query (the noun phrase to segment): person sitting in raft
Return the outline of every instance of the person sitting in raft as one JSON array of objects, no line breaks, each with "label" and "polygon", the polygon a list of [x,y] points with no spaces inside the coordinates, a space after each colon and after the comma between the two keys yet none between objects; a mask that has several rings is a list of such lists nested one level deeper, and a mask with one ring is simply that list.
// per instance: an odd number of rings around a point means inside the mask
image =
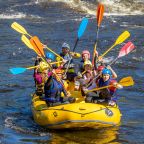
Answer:
[{"label": "person sitting in raft", "polygon": [[105,67],[104,65],[99,65],[96,71],[94,76],[95,76],[91,81],[90,80],[88,84],[86,84],[86,88],[89,90],[90,90],[96,87],[96,84],[98,80],[102,77],[102,72],[104,68],[106,68],[110,70],[112,74],[112,78],[115,79],[117,78],[117,75],[115,71],[109,66]]},{"label": "person sitting in raft", "polygon": [[96,77],[97,81],[102,75],[102,72],[104,68],[106,68],[110,70],[112,74],[112,78],[115,79],[117,78],[117,76],[116,72],[112,69],[110,65],[106,66],[101,64],[102,65],[99,65],[96,71],[97,75],[97,79]]},{"label": "person sitting in raft", "polygon": [[100,100],[102,100],[106,103],[108,103],[108,104],[113,106],[114,104],[115,106],[116,101],[113,97],[117,87],[119,89],[123,88],[120,84],[119,85],[115,79],[112,79],[112,74],[110,70],[106,68],[105,69],[104,68],[102,72],[102,76],[97,82],[97,86],[98,88],[111,85],[110,87],[99,90],[99,95],[96,95],[92,92],[86,94],[86,98],[85,101],[88,102],[92,102],[96,103]]},{"label": "person sitting in raft", "polygon": [[43,69],[39,67],[38,69],[37,67],[35,74],[34,73],[34,78],[36,82],[36,93],[35,91],[36,95],[40,96],[40,98],[43,96],[44,92],[44,86],[48,78],[48,69]]},{"label": "person sitting in raft", "polygon": [[54,54],[50,52],[46,52],[45,57],[46,55],[47,62],[51,63],[51,62],[55,61],[55,55]]},{"label": "person sitting in raft", "polygon": [[63,59],[67,61],[71,60],[71,56],[73,58],[78,58],[82,55],[78,54],[80,53],[70,52],[70,48],[69,43],[68,45],[65,41],[62,45],[62,53],[61,51],[60,55]]},{"label": "person sitting in raft", "polygon": [[96,76],[96,72],[97,71],[93,70],[92,64],[90,60],[86,60],[84,63],[83,68],[84,66],[84,71],[82,73],[82,79],[80,79],[81,83],[81,85],[84,85],[82,86],[87,85],[91,80],[92,82],[92,79]]},{"label": "person sitting in raft", "polygon": [[88,50],[84,50],[83,52],[82,50],[81,58],[82,58],[80,62],[80,72],[82,73],[84,71],[84,67],[83,66],[85,61],[90,60],[90,52]]},{"label": "person sitting in raft", "polygon": [[[45,84],[44,89],[45,95],[46,96],[42,99],[45,100],[48,106],[55,106],[61,104],[67,103],[71,103],[75,102],[75,98],[71,97],[70,98],[70,93],[68,93],[65,89],[63,84],[61,80],[60,82],[59,78],[62,76],[59,77],[58,73],[59,72],[55,71],[53,71],[51,75],[49,77],[46,83]],[[58,74],[56,76],[55,72]]]},{"label": "person sitting in raft", "polygon": [[60,53],[60,55],[63,59],[64,57],[64,60],[62,64],[61,65],[61,69],[62,67],[65,71],[66,69],[65,78],[65,79],[69,79],[70,81],[74,81],[73,80],[76,75],[76,70],[75,66],[76,67],[74,63],[73,58],[78,58],[82,56],[78,53],[72,52],[70,52],[70,48],[69,44],[68,44],[64,42],[62,46],[62,53]]},{"label": "person sitting in raft", "polygon": [[[49,52],[46,53],[46,58],[49,63],[55,60],[55,57],[53,53]],[[40,65],[41,61],[42,63],[42,58],[38,55],[35,61],[35,66]],[[37,68],[36,69],[35,67],[33,76],[35,79],[35,75],[37,72]],[[54,68],[57,66],[53,65],[52,67]],[[35,84],[36,87],[36,81],[34,78]]]},{"label": "person sitting in raft", "polygon": [[[79,67],[81,74],[84,70],[84,67],[83,66],[85,61],[90,60],[90,52],[87,50],[83,50],[81,56],[82,60],[80,62]],[[95,53],[98,55],[98,52]]]},{"label": "person sitting in raft", "polygon": [[[49,52],[48,52],[44,55],[46,55],[46,59],[48,63],[54,62],[55,60],[55,55],[53,53]],[[56,69],[57,67],[54,63],[52,66],[53,69]]]}]

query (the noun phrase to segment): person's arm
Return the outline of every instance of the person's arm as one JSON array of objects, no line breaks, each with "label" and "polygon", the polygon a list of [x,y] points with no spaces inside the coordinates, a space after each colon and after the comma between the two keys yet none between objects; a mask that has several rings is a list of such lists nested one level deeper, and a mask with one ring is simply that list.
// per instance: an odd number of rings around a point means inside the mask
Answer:
[{"label": "person's arm", "polygon": [[74,58],[80,58],[81,56],[81,54],[79,53],[74,52],[70,52],[70,55]]},{"label": "person's arm", "polygon": [[115,79],[113,79],[110,81],[110,85],[112,85],[116,88],[121,89],[124,87],[118,83]]},{"label": "person's arm", "polygon": [[42,82],[42,76],[40,74],[36,73],[35,73],[34,77],[37,83],[37,84],[41,84]]}]

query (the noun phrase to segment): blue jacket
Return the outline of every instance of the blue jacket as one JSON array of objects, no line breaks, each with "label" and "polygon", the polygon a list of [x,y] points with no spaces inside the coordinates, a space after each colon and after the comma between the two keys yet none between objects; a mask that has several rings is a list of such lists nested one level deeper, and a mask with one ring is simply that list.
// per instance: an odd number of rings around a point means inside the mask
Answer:
[{"label": "blue jacket", "polygon": [[44,88],[45,96],[45,100],[49,102],[60,102],[61,100],[61,92],[64,92],[65,96],[66,94],[66,93],[64,89],[62,84],[53,77],[51,75],[45,84]]}]

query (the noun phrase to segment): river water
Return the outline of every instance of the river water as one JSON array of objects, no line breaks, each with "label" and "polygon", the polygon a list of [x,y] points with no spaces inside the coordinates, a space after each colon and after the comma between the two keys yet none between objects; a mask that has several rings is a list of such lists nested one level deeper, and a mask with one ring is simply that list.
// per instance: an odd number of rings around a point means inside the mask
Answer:
[{"label": "river water", "polygon": [[[85,15],[89,18],[89,24],[84,34],[77,45],[76,51],[80,52],[85,49],[89,49],[92,55],[93,46],[96,36],[96,20],[95,11],[97,2],[93,0],[87,0],[83,1],[77,0],[15,0],[7,0],[3,1],[1,0],[0,5],[0,85],[0,143],[5,144],[13,144],[17,143],[24,144],[44,144],[48,143],[55,144],[61,144],[65,143],[78,144],[94,143],[99,144],[109,143],[118,144],[140,144],[144,143],[144,138],[143,134],[144,128],[144,119],[143,115],[144,111],[144,90],[143,85],[144,73],[143,69],[144,65],[144,55],[143,57],[144,49],[144,40],[143,36],[144,30],[144,6],[143,1],[113,0],[102,0],[105,6],[105,14],[100,28],[98,49],[99,53],[102,53],[112,46],[116,39],[123,31],[127,30],[131,33],[131,37],[126,42],[131,41],[135,44],[136,49],[128,55],[120,59],[112,66],[118,75],[118,80],[127,76],[132,76],[135,82],[135,85],[131,87],[126,87],[116,93],[119,97],[118,103],[122,114],[121,126],[115,127],[95,130],[91,129],[83,130],[58,130],[56,131],[43,128],[37,125],[33,120],[30,107],[31,105],[31,98],[30,94],[34,92],[33,71],[28,70],[24,73],[19,75],[12,75],[9,70],[9,68],[16,67],[24,67],[33,65],[36,54],[22,43],[20,39],[22,35],[11,29],[10,25],[15,21],[23,25],[30,34],[39,36],[42,42],[54,50],[59,53],[61,50],[61,45],[64,41],[69,43],[71,47],[73,47],[77,36],[77,32],[80,22]],[[124,44],[124,43],[114,48],[105,57],[113,58],[117,57],[120,49]]]}]

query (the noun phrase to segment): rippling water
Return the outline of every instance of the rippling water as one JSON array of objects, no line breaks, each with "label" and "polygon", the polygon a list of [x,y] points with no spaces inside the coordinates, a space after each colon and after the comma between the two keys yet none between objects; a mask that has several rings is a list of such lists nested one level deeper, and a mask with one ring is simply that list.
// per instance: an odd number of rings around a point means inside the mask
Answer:
[{"label": "rippling water", "polygon": [[[32,74],[30,70],[22,74],[14,76],[7,70],[12,67],[24,67],[33,65],[35,56],[36,56],[34,52],[26,47],[20,40],[21,35],[10,28],[12,22],[16,21],[24,26],[31,35],[36,35],[46,44],[57,52],[59,52],[61,48],[61,44],[65,41],[69,43],[73,48],[80,20],[86,15],[89,19],[89,24],[87,29],[83,36],[80,40],[76,49],[77,53],[85,49],[89,49],[92,54],[93,45],[96,35],[95,31],[96,29],[96,21],[94,8],[96,4],[93,0],[89,1],[81,1],[73,0],[60,2],[63,0],[50,1],[42,0],[33,1],[25,0],[6,0],[0,2],[0,50],[0,95],[1,99],[0,104],[0,143],[6,143],[10,144],[19,143],[62,143],[72,143],[76,144],[81,143],[95,143],[99,144],[106,143],[126,143],[139,144],[144,143],[143,130],[144,132],[144,120],[143,116],[144,108],[144,91],[143,84],[144,74],[143,70],[144,64],[144,55],[143,57],[144,50],[143,46],[144,20],[143,10],[141,7],[136,15],[137,9],[134,9],[134,15],[133,15],[133,10],[129,10],[124,17],[122,15],[123,11],[119,12],[114,6],[119,6],[119,10],[122,4],[129,8],[128,1],[121,1],[121,5],[118,5],[118,1],[110,1],[115,3],[112,8],[106,1],[102,1],[106,4],[106,13],[100,28],[98,49],[99,53],[102,53],[109,48],[123,31],[127,30],[131,33],[131,37],[129,40],[135,44],[136,50],[124,57],[119,59],[113,67],[119,76],[118,79],[131,75],[134,79],[135,83],[134,87],[128,87],[118,91],[119,99],[119,105],[123,115],[120,127],[115,127],[96,130],[75,130],[51,131],[38,126],[33,120],[30,107],[31,103],[31,98],[30,94],[34,91],[34,84]],[[109,57],[116,57],[123,44],[116,47],[106,56]],[[77,5],[83,2],[83,6]]]}]

